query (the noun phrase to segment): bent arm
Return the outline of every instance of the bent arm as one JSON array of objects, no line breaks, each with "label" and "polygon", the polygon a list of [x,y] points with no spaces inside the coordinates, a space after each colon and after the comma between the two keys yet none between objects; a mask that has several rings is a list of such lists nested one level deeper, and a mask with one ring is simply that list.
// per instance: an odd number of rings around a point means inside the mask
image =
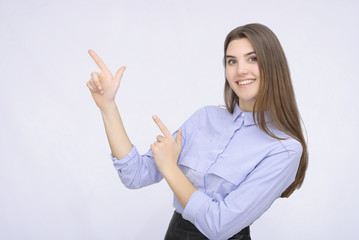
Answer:
[{"label": "bent arm", "polygon": [[101,72],[91,72],[91,79],[86,83],[96,104],[99,108],[101,112],[109,144],[113,155],[119,159],[128,154],[132,147],[131,143],[124,128],[120,114],[115,103],[115,97],[123,74],[125,70],[124,66],[118,70],[114,77],[111,72],[107,67],[102,60],[91,48],[88,52],[101,70]]},{"label": "bent arm", "polygon": [[[146,153],[141,155],[134,145],[130,150],[128,154],[121,159],[116,158],[111,153],[111,157],[115,168],[123,184],[128,188],[132,189],[136,189],[150,185],[158,182],[162,180],[163,176],[159,170],[155,162],[152,150],[151,149]],[[171,169],[171,171],[167,171],[166,180],[171,182],[170,186],[172,189],[172,184],[180,183],[180,190],[181,194],[185,188],[186,189],[186,183],[183,184],[183,179],[187,180],[187,184],[191,184],[178,167],[177,166],[178,170]],[[175,138],[178,133],[178,129],[171,135]],[[184,145],[186,140],[182,140],[182,148]],[[183,124],[182,127],[184,129],[186,128]],[[176,190],[173,190],[175,193],[176,195]],[[170,176],[167,176],[169,172]],[[191,197],[189,195],[187,198]]]},{"label": "bent arm", "polygon": [[127,188],[132,189],[136,189],[144,187],[161,181],[163,177],[159,171],[155,163],[151,150],[146,153],[142,155],[140,154],[134,145],[131,150],[125,157],[121,159],[116,159],[111,153],[113,164],[122,182]]},{"label": "bent arm", "polygon": [[182,214],[184,218],[192,222],[200,231],[210,239],[227,239],[231,236],[252,223],[264,213],[281,194],[294,180],[298,167],[301,154],[301,150],[297,151],[284,151],[271,156],[263,160],[246,178],[234,191],[230,193],[222,200],[218,201],[201,191],[194,192],[190,198]]},{"label": "bent arm", "polygon": [[114,102],[109,104],[105,107],[100,109],[104,124],[107,137],[110,147],[113,156],[117,158],[117,159],[121,159],[127,155],[131,150],[133,146],[129,139],[124,127],[120,114],[117,107]]},{"label": "bent arm", "polygon": [[177,165],[173,167],[162,173],[168,184],[175,195],[180,202],[183,207],[184,208],[185,208],[187,204],[193,193],[197,191],[197,190],[194,186],[189,180],[183,173]]}]

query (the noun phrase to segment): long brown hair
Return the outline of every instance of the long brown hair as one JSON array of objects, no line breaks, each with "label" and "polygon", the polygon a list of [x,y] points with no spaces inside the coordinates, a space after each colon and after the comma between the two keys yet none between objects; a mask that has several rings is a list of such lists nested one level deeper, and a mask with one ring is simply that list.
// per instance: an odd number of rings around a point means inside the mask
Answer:
[{"label": "long brown hair", "polygon": [[[261,24],[254,23],[238,27],[231,31],[227,36],[224,45],[224,65],[226,68],[226,62],[225,58],[228,45],[232,40],[246,38],[250,41],[256,53],[261,79],[259,88],[253,109],[253,117],[261,129],[273,138],[280,140],[285,140],[274,135],[269,129],[265,121],[265,112],[269,113],[272,121],[276,128],[297,140],[301,143],[303,150],[296,176],[294,182],[282,193],[281,197],[289,197],[295,190],[300,188],[303,182],[308,163],[308,157],[307,146],[302,131],[299,112],[297,107],[288,64],[284,52],[279,41],[273,32],[267,27]],[[224,91],[224,99],[227,110],[232,114],[236,103],[238,104],[238,98],[226,79]]]}]

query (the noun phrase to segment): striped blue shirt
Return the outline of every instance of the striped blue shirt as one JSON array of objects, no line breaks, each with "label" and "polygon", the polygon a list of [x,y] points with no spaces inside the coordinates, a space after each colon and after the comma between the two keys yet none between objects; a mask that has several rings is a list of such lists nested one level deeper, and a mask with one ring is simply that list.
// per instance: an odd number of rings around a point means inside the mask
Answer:
[{"label": "striped blue shirt", "polygon": [[[199,109],[173,133],[174,138],[181,127],[182,129],[182,150],[178,160],[178,166],[198,190],[192,194],[184,209],[174,194],[173,205],[177,212],[192,223],[205,235],[210,239],[227,239],[251,224],[262,215],[290,184],[294,181],[302,152],[302,147],[300,143],[272,126],[268,118],[266,121],[271,131],[278,137],[288,139],[284,140],[274,139],[260,129],[255,123],[251,112],[243,112],[237,104],[232,115],[225,108],[214,106],[206,106]],[[115,167],[124,185],[129,188],[140,188],[161,181],[163,177],[156,167],[151,150],[141,156],[134,145],[132,149],[124,158],[118,160],[110,154]]]}]

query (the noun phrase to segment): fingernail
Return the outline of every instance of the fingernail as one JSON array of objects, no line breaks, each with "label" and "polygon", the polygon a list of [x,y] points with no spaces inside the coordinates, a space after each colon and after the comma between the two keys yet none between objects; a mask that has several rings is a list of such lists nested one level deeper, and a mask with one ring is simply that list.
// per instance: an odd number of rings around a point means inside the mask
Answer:
[{"label": "fingernail", "polygon": [[100,86],[98,86],[98,89],[101,90],[103,88]]}]

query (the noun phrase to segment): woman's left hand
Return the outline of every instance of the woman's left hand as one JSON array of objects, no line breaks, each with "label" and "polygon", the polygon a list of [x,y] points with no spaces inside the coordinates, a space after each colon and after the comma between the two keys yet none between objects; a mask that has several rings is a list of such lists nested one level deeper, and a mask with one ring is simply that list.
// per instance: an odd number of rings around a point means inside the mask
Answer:
[{"label": "woman's left hand", "polygon": [[153,143],[150,147],[156,164],[160,172],[162,173],[168,169],[172,168],[177,166],[177,162],[181,152],[182,132],[182,128],[177,132],[176,139],[173,137],[166,127],[158,117],[154,115],[153,119],[160,129],[164,136],[160,135],[157,136],[157,141]]}]

